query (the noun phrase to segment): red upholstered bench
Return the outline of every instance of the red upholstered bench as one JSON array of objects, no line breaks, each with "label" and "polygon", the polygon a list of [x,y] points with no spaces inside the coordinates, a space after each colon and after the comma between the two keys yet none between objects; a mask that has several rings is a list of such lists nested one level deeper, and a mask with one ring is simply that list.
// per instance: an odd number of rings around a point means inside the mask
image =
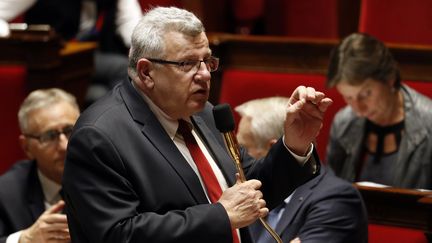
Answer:
[{"label": "red upholstered bench", "polygon": [[[223,74],[219,103],[229,103],[233,109],[238,105],[249,100],[259,98],[274,96],[284,96],[289,97],[296,87],[300,85],[311,86],[318,90],[324,91],[334,102],[326,114],[323,127],[317,139],[317,148],[321,159],[324,160],[324,158],[330,127],[334,114],[345,104],[342,98],[334,88],[329,90],[325,88],[325,78],[323,75],[309,74],[274,73],[268,72],[234,70],[225,70]],[[235,120],[238,125],[239,118],[238,114],[234,114]]]},{"label": "red upholstered bench", "polygon": [[424,234],[421,230],[412,229],[399,227],[374,224],[368,224],[368,239],[369,243],[381,243],[385,242],[400,243],[426,243],[428,242]]},{"label": "red upholstered bench", "polygon": [[0,125],[1,129],[0,146],[0,175],[6,170],[15,162],[19,159],[23,159],[25,157],[19,145],[18,137],[20,133],[18,123],[17,114],[19,107],[25,96],[25,89],[26,71],[25,67],[12,65],[0,65],[0,108],[1,114]]},{"label": "red upholstered bench", "polygon": [[428,45],[432,45],[432,17],[431,13],[432,7],[432,1],[428,0],[416,0],[415,2],[403,0],[362,0],[359,21],[359,32],[363,32],[368,33],[376,37],[385,42],[419,44]]}]

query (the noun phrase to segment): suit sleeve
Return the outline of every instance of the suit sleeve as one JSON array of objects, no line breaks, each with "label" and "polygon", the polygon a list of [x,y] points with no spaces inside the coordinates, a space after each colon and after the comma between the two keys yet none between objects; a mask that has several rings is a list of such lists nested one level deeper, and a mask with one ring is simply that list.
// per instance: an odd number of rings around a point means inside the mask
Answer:
[{"label": "suit sleeve", "polygon": [[[245,167],[246,175],[248,179],[256,178],[262,182],[261,192],[262,191],[268,207],[272,209],[278,205],[298,187],[317,175],[313,173],[319,170],[320,162],[316,151],[314,151],[310,159],[304,164],[299,163],[284,146],[282,139],[279,139],[277,143],[273,146],[267,155],[264,159],[255,161],[247,154],[246,150],[242,149],[243,166]],[[317,170],[311,165],[316,165],[319,169]]]},{"label": "suit sleeve", "polygon": [[305,217],[304,224],[301,228],[298,236],[302,243],[338,242],[342,243],[346,242],[359,243],[367,242],[367,218],[365,209],[358,191],[349,184],[344,183],[340,186],[336,187],[327,187],[329,190],[319,191],[316,190],[313,192],[321,195],[318,199],[309,203],[309,208]]}]

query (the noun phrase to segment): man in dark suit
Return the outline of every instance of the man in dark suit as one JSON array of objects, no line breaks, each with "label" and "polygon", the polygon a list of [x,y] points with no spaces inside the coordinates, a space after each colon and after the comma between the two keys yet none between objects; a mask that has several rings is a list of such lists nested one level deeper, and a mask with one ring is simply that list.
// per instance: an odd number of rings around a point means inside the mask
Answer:
[{"label": "man in dark suit", "polygon": [[[368,237],[367,228],[367,214],[359,192],[349,183],[337,177],[329,170],[322,166],[319,175],[299,187],[282,203],[269,213],[268,219],[276,231],[281,237],[284,242],[300,242],[304,243],[315,242],[345,242],[358,243],[367,242]],[[279,97],[270,97],[259,99],[251,100],[234,108],[241,116],[237,135],[239,143],[244,145],[251,155],[256,158],[264,157],[270,148],[283,133],[284,115],[280,111],[284,109],[289,102],[289,98]],[[274,242],[261,224],[257,222],[250,227],[253,238],[256,243],[267,243]]]},{"label": "man in dark suit", "polygon": [[[271,208],[278,204],[300,184],[313,177],[320,164],[318,158],[311,156],[313,149],[311,143],[320,129],[323,114],[332,101],[312,88],[300,87],[294,92],[286,113],[286,136],[275,144],[269,156],[256,162],[241,149],[243,165],[248,180],[242,183],[235,177],[236,169],[224,145],[223,137],[215,126],[211,106],[208,102],[211,72],[218,69],[218,59],[213,57],[201,21],[190,12],[173,7],[167,8],[158,7],[148,11],[133,32],[129,71],[130,79],[117,86],[107,95],[86,110],[79,119],[69,142],[63,181],[63,186],[69,225],[72,241],[81,243],[140,242],[202,242],[213,243],[236,242],[249,243],[251,239],[246,226],[268,213],[267,206]],[[267,195],[264,201],[263,193]]]},{"label": "man in dark suit", "polygon": [[79,116],[79,110],[75,97],[64,91],[56,88],[44,90],[37,90],[30,93],[21,105],[18,115],[21,132],[19,140],[29,160],[18,162],[8,171],[0,177],[0,242],[40,243],[45,242],[70,242],[66,215],[60,213],[64,206],[64,201],[60,200],[61,178],[63,173],[66,148],[72,128]]}]

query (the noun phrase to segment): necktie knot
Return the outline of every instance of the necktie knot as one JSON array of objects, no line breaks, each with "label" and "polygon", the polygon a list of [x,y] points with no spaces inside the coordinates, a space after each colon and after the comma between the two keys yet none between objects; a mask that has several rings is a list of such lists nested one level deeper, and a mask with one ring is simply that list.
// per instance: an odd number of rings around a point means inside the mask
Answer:
[{"label": "necktie knot", "polygon": [[192,129],[191,124],[190,124],[186,121],[182,119],[180,119],[179,121],[178,119],[179,125],[178,129],[179,135],[180,133],[183,137],[184,135],[185,134],[190,134]]}]

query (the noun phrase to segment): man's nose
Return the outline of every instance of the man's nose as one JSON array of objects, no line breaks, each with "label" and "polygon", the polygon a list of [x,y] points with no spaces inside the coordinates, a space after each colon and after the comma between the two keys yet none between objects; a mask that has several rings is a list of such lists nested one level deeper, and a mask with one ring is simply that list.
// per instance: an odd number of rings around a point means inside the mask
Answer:
[{"label": "man's nose", "polygon": [[68,138],[65,134],[61,133],[59,136],[58,146],[63,150],[66,150],[68,142]]},{"label": "man's nose", "polygon": [[200,62],[198,69],[196,73],[196,80],[201,81],[207,81],[211,79],[211,75],[210,70],[209,70],[204,62]]},{"label": "man's nose", "polygon": [[362,102],[358,101],[353,101],[351,104],[351,105],[353,109],[356,113],[359,116],[364,117],[366,115],[367,109],[367,105]]}]

